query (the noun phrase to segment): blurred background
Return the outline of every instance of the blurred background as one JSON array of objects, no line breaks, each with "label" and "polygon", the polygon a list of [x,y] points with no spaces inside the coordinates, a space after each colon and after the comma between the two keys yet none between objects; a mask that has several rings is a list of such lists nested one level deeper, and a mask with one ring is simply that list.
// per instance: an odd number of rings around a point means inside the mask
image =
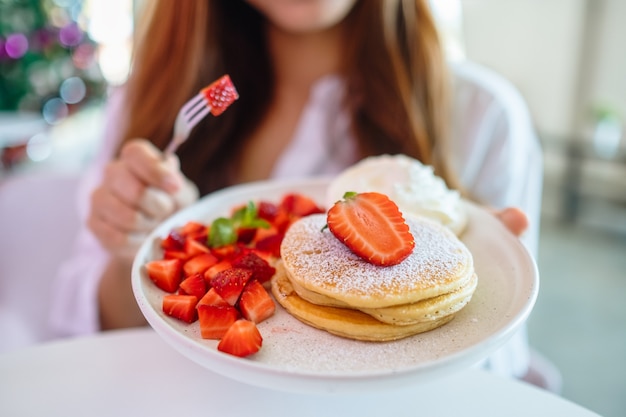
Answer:
[{"label": "blurred background", "polygon": [[[626,0],[431,0],[446,41],[450,60],[472,60],[494,69],[513,82],[528,102],[544,150],[545,180],[541,241],[537,260],[541,276],[540,296],[529,321],[530,343],[558,367],[564,380],[561,395],[606,417],[626,417],[626,263],[626,51],[624,44],[626,37]],[[107,90],[126,81],[132,47],[133,22],[140,0],[0,0],[0,224],[3,232],[0,242],[0,326],[17,328],[21,317],[10,317],[11,303],[24,302],[11,296],[21,284],[6,277],[55,269],[70,247],[77,219],[72,196],[82,172],[98,148]],[[3,345],[6,350],[38,342],[37,338],[25,333]]]}]

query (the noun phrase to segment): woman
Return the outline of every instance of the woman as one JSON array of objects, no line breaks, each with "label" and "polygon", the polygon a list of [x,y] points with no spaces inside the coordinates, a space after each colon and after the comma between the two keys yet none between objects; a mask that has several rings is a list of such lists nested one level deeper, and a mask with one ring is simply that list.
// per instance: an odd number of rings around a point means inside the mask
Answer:
[{"label": "woman", "polygon": [[[468,183],[455,173],[467,172],[468,163],[507,169],[510,155],[485,149],[473,153],[476,134],[451,130],[450,78],[436,29],[426,0],[251,0],[161,1],[150,2],[139,31],[132,73],[111,119],[105,149],[84,192],[92,197],[85,208],[89,229],[83,232],[76,259],[68,263],[60,275],[58,303],[52,319],[73,333],[145,324],[130,290],[130,265],[139,243],[156,224],[174,211],[215,190],[238,183],[263,179],[336,173],[365,156],[386,153],[405,153],[433,166],[452,188],[466,184],[468,197],[494,196],[480,203],[500,207],[521,205],[527,195],[541,192],[536,186],[510,198],[508,188],[518,186],[519,171],[495,180],[474,175]],[[169,141],[177,111],[188,98],[224,73],[230,75],[241,97],[220,117],[206,117],[174,156],[166,157],[161,153]],[[526,228],[526,216],[516,209],[499,211],[501,218],[518,234]],[[510,140],[509,134],[485,134],[484,143]],[[521,148],[536,150],[532,135]]]}]

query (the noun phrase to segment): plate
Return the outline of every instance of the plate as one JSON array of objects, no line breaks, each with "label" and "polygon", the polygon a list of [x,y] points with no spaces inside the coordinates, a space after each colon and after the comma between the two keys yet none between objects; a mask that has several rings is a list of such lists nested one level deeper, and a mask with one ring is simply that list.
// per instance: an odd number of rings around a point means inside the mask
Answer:
[{"label": "plate", "polygon": [[471,301],[451,322],[437,329],[393,342],[362,342],[341,338],[301,323],[278,305],[276,314],[258,326],[264,339],[261,351],[249,358],[238,358],[216,350],[217,341],[201,339],[198,323],[186,324],[165,315],[160,308],[163,294],[147,277],[144,266],[150,260],[161,257],[159,241],[173,229],[192,219],[207,224],[217,217],[228,215],[232,207],[261,199],[277,201],[288,192],[304,193],[324,205],[328,178],[258,182],[231,187],[212,194],[172,216],[158,226],[142,245],[134,261],[132,272],[132,286],[138,305],[149,323],[160,336],[181,354],[212,371],[241,382],[276,390],[305,393],[361,392],[368,389],[379,390],[401,385],[420,383],[467,368],[479,362],[505,343],[522,325],[530,314],[538,295],[539,279],[536,264],[523,245],[494,216],[468,201],[469,225],[461,238],[473,254],[479,283]]}]

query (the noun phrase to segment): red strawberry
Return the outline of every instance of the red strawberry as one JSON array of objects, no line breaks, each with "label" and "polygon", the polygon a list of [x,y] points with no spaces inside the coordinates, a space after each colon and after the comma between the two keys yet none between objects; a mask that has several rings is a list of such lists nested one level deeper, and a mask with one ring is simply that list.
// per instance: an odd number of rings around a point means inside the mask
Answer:
[{"label": "red strawberry", "polygon": [[325,211],[317,205],[314,200],[304,195],[295,193],[285,194],[278,207],[287,211],[288,213],[297,217],[302,217],[318,213],[322,213]]},{"label": "red strawberry", "polygon": [[211,252],[207,245],[199,241],[192,238],[187,238],[185,241],[183,250],[187,253],[189,257],[200,254]]},{"label": "red strawberry", "polygon": [[238,268],[229,268],[217,273],[215,277],[211,280],[210,284],[222,298],[227,301],[230,305],[234,306],[237,302],[246,284],[250,279],[252,275],[252,271],[248,269]]},{"label": "red strawberry", "polygon": [[165,250],[174,250],[178,251],[183,249],[185,238],[181,233],[173,229],[168,235],[168,236],[161,241],[161,248]]},{"label": "red strawberry", "polygon": [[198,301],[197,306],[198,307],[201,305],[224,306],[230,306],[215,290],[214,288],[210,288],[202,298]]},{"label": "red strawberry", "polygon": [[195,221],[188,221],[181,229],[180,227],[179,233],[184,237],[195,236],[203,233],[207,234],[207,227],[203,224],[199,222]]},{"label": "red strawberry", "polygon": [[202,253],[189,259],[184,263],[183,268],[186,277],[197,273],[204,274],[209,268],[218,263],[218,259],[211,253]]},{"label": "red strawberry", "polygon": [[233,267],[250,269],[252,272],[252,279],[256,279],[262,283],[269,281],[273,276],[276,271],[267,261],[252,251],[248,251],[234,260],[232,263]]},{"label": "red strawberry", "polygon": [[240,319],[233,323],[226,332],[220,341],[217,348],[221,351],[227,353],[240,357],[244,357],[255,353],[260,350],[262,343],[262,337],[256,326],[253,322],[244,319]]},{"label": "red strawberry", "polygon": [[239,98],[239,96],[229,76],[225,75],[220,78],[201,90],[208,102],[208,104],[211,108],[211,113],[215,116],[217,116],[224,112],[233,102]]},{"label": "red strawberry", "polygon": [[164,250],[163,254],[163,258],[166,259],[179,259],[183,261],[186,261],[189,257],[189,255],[185,252],[181,250]]},{"label": "red strawberry", "polygon": [[236,308],[227,304],[224,306],[201,304],[197,307],[201,337],[205,339],[220,339],[227,331],[240,317],[240,315]]},{"label": "red strawberry", "polygon": [[196,296],[198,300],[202,298],[206,294],[207,290],[207,285],[202,274],[196,273],[184,279],[180,284],[180,288],[185,294],[192,295]]},{"label": "red strawberry", "polygon": [[280,257],[280,247],[285,234],[281,233],[276,233],[276,234],[265,237],[257,241],[255,247],[260,251],[268,253],[277,258]]},{"label": "red strawberry", "polygon": [[232,261],[227,259],[219,262],[207,269],[204,274],[204,278],[209,284],[213,278],[220,272],[227,269],[232,268]]},{"label": "red strawberry", "polygon": [[327,217],[328,226],[332,233],[358,256],[375,265],[386,266],[398,264],[412,253],[415,244],[414,239],[403,217],[396,204],[385,195],[376,192],[358,193],[349,192],[344,195],[344,199],[336,203],[329,211]]},{"label": "red strawberry", "polygon": [[275,311],[275,304],[271,297],[260,282],[252,279],[245,287],[239,301],[239,308],[244,318],[245,318],[255,323],[259,323],[273,315]]},{"label": "red strawberry", "polygon": [[148,276],[158,287],[164,291],[172,293],[176,291],[182,279],[183,272],[182,268],[183,262],[179,259],[164,259],[162,260],[156,260],[148,262],[145,266],[147,271]]},{"label": "red strawberry", "polygon": [[264,201],[259,201],[257,204],[257,209],[258,217],[272,223],[278,212],[278,206],[272,202]]},{"label": "red strawberry", "polygon": [[196,307],[198,300],[197,296],[190,295],[168,294],[163,297],[162,308],[164,313],[170,316],[186,322],[191,323],[196,320],[197,316]]}]

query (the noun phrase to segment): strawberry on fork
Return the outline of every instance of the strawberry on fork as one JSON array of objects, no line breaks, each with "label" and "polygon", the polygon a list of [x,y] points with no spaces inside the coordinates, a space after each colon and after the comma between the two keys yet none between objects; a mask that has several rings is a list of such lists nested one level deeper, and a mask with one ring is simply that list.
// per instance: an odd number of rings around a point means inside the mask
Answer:
[{"label": "strawberry on fork", "polygon": [[165,153],[170,154],[174,153],[179,146],[185,142],[193,128],[209,113],[218,116],[224,112],[233,102],[239,98],[238,93],[228,75],[224,75],[203,89],[193,97],[180,109],[175,122],[173,138],[166,148]]}]

